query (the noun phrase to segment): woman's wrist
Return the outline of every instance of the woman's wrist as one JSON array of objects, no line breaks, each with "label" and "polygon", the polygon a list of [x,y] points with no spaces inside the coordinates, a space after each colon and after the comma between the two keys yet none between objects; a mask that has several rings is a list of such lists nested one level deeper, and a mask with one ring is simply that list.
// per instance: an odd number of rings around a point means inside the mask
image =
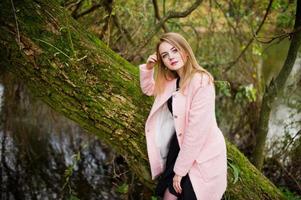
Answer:
[{"label": "woman's wrist", "polygon": [[153,64],[150,64],[146,63],[146,67],[148,70],[152,70],[154,66],[151,65]]},{"label": "woman's wrist", "polygon": [[176,174],[174,175],[177,176],[181,178],[183,177],[183,176]]}]

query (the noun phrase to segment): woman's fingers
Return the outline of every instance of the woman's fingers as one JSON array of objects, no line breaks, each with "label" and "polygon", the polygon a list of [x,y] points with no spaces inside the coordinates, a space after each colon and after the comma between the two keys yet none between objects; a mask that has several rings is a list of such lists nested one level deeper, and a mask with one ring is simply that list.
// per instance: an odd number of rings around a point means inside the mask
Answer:
[{"label": "woman's fingers", "polygon": [[150,57],[147,59],[147,62],[154,62],[154,58]]},{"label": "woman's fingers", "polygon": [[177,182],[176,188],[177,186],[178,193],[181,193],[182,192],[182,188],[181,187],[180,182]]},{"label": "woman's fingers", "polygon": [[155,55],[150,55],[147,60],[147,68],[149,69],[153,68],[157,61],[157,56]]},{"label": "woman's fingers", "polygon": [[182,190],[179,182],[174,182],[174,188],[177,193],[181,193]]},{"label": "woman's fingers", "polygon": [[151,58],[150,57],[149,62],[151,62],[155,63],[156,61],[156,59],[155,58]]},{"label": "woman's fingers", "polygon": [[156,55],[152,55],[149,57],[149,61],[153,62],[157,62],[157,59]]},{"label": "woman's fingers", "polygon": [[173,186],[175,190],[177,193],[181,193],[182,191],[181,185],[181,181],[182,177],[175,175],[173,179]]}]

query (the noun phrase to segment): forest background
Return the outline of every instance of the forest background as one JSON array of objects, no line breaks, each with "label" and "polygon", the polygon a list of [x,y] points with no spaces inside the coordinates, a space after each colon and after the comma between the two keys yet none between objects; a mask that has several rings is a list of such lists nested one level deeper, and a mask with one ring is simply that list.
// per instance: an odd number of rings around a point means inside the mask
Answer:
[{"label": "forest background", "polygon": [[[240,150],[281,192],[279,199],[301,199],[301,113],[301,88],[300,23],[300,1],[283,1],[279,0],[261,1],[216,1],[144,0],[138,1],[88,0],[44,1],[25,1],[2,1],[1,20],[1,57],[5,58],[0,62],[1,76],[0,98],[1,108],[1,162],[0,167],[1,198],[6,199],[46,198],[81,199],[143,199],[152,198],[152,182],[147,182],[147,175],[141,179],[142,170],[135,166],[142,160],[141,166],[146,166],[145,156],[144,138],[140,134],[137,140],[130,136],[124,136],[133,129],[143,135],[143,123],[150,108],[152,98],[143,97],[143,102],[132,100],[128,96],[135,93],[137,99],[142,96],[137,89],[139,84],[137,66],[145,61],[148,56],[154,52],[156,43],[161,34],[169,31],[181,33],[190,43],[201,66],[211,72],[215,78],[217,96],[216,101],[216,112],[218,123],[226,138]],[[83,112],[91,113],[92,106],[83,102],[91,102],[89,90],[82,90],[73,79],[81,79],[81,76],[72,76],[72,69],[78,67],[84,75],[96,70],[99,77],[90,76],[83,81],[90,85],[95,85],[96,91],[106,103],[99,109],[107,115],[108,122],[104,120],[96,121],[93,126],[100,130],[92,129],[82,118],[75,116],[77,104],[65,106],[64,102],[73,102],[67,98],[57,99],[54,91],[44,89],[53,87],[61,95],[73,90],[81,94],[76,100]],[[245,176],[249,176],[241,167],[247,160],[234,161],[235,154],[231,154],[228,161],[230,190],[225,194],[225,199],[247,199],[237,194],[246,193],[249,188],[256,187],[252,181],[250,185],[243,185]],[[52,69],[57,70],[64,69],[59,76],[65,80],[60,82],[52,81]],[[128,155],[136,148],[142,153],[133,156],[144,155],[139,161]],[[95,46],[77,44],[85,37],[93,41]],[[34,79],[39,76],[50,83],[40,87]],[[263,188],[257,199],[272,199]],[[118,78],[134,82],[134,86],[124,86]],[[61,65],[53,65],[53,61],[69,58]],[[75,84],[74,88],[63,88],[64,84]],[[110,92],[97,86],[101,82]],[[130,100],[131,104],[125,110],[123,106]],[[108,133],[119,139],[113,142]],[[116,55],[107,50],[101,50],[109,47]],[[25,67],[33,64],[35,70]],[[97,123],[109,124],[105,128]],[[50,62],[42,61],[45,55]],[[91,121],[98,116],[90,115]],[[85,36],[84,31],[93,33]],[[115,77],[117,81],[113,81],[109,76]],[[69,120],[63,116],[73,119],[76,123]]]}]

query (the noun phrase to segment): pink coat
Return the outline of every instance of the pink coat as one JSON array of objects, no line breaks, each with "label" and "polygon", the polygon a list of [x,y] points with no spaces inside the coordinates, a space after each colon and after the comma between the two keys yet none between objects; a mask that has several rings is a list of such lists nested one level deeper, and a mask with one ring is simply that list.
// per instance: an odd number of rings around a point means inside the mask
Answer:
[{"label": "pink coat", "polygon": [[[188,173],[194,190],[198,200],[220,200],[227,187],[227,169],[226,146],[224,138],[222,133],[218,127],[215,115],[215,89],[214,84],[210,83],[208,76],[197,73],[192,77],[190,82],[185,89],[183,94],[179,91],[175,91],[176,85],[176,79],[167,82],[164,92],[156,97],[145,125],[148,156],[150,164],[152,179],[154,180],[159,174],[163,172],[162,161],[159,151],[155,145],[156,127],[159,119],[157,113],[172,94],[173,96],[173,115],[177,137],[180,149],[174,168],[174,172],[179,175],[184,176]],[[153,76],[154,70],[148,70],[145,64],[139,65],[140,73],[140,84],[142,92],[149,96],[153,96],[154,86],[154,81]]]}]

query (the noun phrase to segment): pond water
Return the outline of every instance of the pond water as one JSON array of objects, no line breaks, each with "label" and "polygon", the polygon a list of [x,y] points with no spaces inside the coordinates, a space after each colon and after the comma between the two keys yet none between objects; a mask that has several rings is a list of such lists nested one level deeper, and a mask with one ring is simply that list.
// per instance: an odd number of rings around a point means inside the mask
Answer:
[{"label": "pond water", "polygon": [[80,199],[120,199],[120,195],[116,191],[121,175],[120,167],[114,167],[117,165],[114,153],[94,136],[84,131],[73,122],[67,119],[54,111],[42,102],[32,97],[22,83],[17,81],[10,74],[6,74],[1,77],[0,92],[1,113],[0,130],[0,199],[71,199],[77,197]]},{"label": "pond water", "polygon": [[[272,142],[273,141],[278,139],[286,134],[293,136],[301,129],[301,84],[301,52],[300,50],[292,70],[285,85],[284,93],[278,97],[272,106],[271,116],[270,118],[268,136],[268,141]],[[266,80],[270,81],[272,77],[278,74],[285,60],[289,44],[287,40],[283,40],[282,42],[267,49],[264,55],[262,65],[262,73]]]}]

